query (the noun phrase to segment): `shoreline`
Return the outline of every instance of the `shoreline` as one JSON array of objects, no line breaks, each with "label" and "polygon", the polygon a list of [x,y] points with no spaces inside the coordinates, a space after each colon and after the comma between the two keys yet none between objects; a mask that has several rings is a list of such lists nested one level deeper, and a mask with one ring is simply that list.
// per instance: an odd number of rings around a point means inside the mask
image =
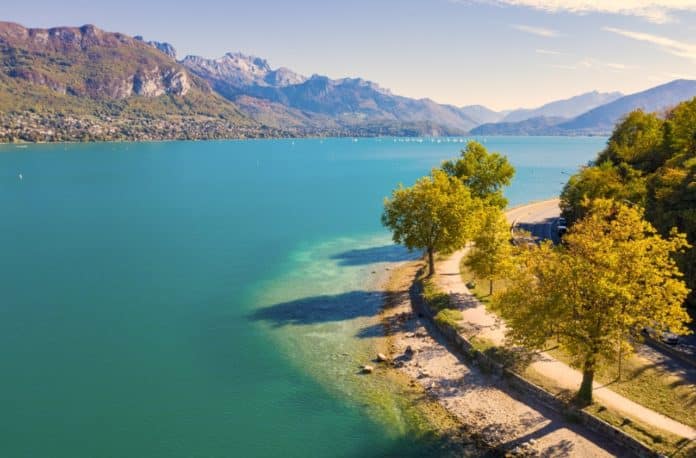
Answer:
[{"label": "shoreline", "polygon": [[[486,138],[525,138],[529,137],[542,138],[587,138],[608,137],[608,135],[536,135],[532,136],[526,135],[459,135],[423,136],[378,135],[371,136],[361,135],[350,135],[340,136],[330,135],[326,136],[320,135],[299,135],[297,136],[267,136],[245,137],[213,138],[189,139],[184,138],[180,139],[145,139],[139,140],[135,139],[123,140],[101,140],[79,141],[75,140],[69,141],[64,140],[60,141],[40,141],[36,142],[26,141],[18,141],[14,142],[4,141],[0,141],[0,146],[62,145],[118,144],[133,143],[161,143],[184,142],[220,142],[243,141],[282,140],[341,139],[349,139],[356,138],[360,139],[399,138],[419,138],[423,139],[430,138],[465,138],[469,139]],[[539,201],[534,201],[520,205],[523,206]],[[518,207],[512,207],[505,209],[508,210],[514,209]]]},{"label": "shoreline", "polygon": [[[411,310],[410,299],[410,291],[416,271],[424,264],[422,260],[402,261],[392,268],[379,283],[383,298],[383,304],[376,319],[382,326],[382,335],[375,346],[375,350],[388,356],[386,362],[373,361],[379,369],[380,375],[386,377],[402,387],[403,392],[408,393],[411,402],[415,402],[420,417],[426,422],[425,430],[436,435],[428,439],[434,444],[439,444],[441,451],[453,456],[480,456],[495,449],[442,403],[440,398],[436,396],[412,374],[398,366],[399,356],[403,351],[402,338],[400,329]],[[403,305],[408,302],[408,311]]]},{"label": "shoreline", "polygon": [[[283,353],[285,358],[324,387],[332,396],[346,401],[356,407],[388,437],[398,443],[407,443],[426,455],[443,456],[480,456],[485,450],[460,430],[459,422],[434,399],[404,373],[392,369],[391,365],[376,361],[378,353],[388,353],[391,338],[383,333],[382,318],[386,285],[399,263],[384,262],[352,267],[351,273],[341,272],[338,277],[329,276],[335,288],[337,282],[349,281],[327,296],[323,285],[315,286],[316,291],[298,294],[300,306],[292,309],[302,310],[305,296],[318,297],[318,301],[310,301],[309,324],[269,330],[271,338],[276,339],[279,347],[292,350]],[[261,311],[270,304],[294,302],[293,297],[281,299],[274,296],[277,291],[283,297],[288,296],[286,287],[276,290],[272,283],[264,289],[269,297],[260,297],[256,301],[263,304]],[[345,320],[321,319],[324,314],[331,314],[334,309],[350,310]],[[360,367],[364,365],[371,365],[374,369],[371,374],[363,374]],[[293,270],[306,280],[304,265]],[[316,270],[319,282],[328,280],[322,270]],[[322,255],[310,256],[306,263],[311,264],[318,258],[323,260]],[[326,301],[328,305],[320,307],[311,305]],[[351,247],[344,241],[340,252]],[[356,290],[362,291],[358,296],[349,293]],[[324,251],[333,252],[336,247],[328,247]],[[347,292],[350,297],[341,299]]]}]

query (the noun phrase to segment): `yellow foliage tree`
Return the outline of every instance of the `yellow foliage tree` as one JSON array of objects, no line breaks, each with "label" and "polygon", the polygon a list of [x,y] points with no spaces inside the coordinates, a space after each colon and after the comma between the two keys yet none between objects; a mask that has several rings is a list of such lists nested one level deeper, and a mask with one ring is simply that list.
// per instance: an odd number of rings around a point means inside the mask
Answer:
[{"label": "yellow foliage tree", "polygon": [[662,238],[650,224],[644,220],[642,210],[609,199],[598,199],[588,205],[588,214],[573,226],[564,239],[564,247],[553,247],[549,242],[524,253],[512,274],[509,287],[494,298],[493,306],[507,322],[509,339],[530,348],[543,348],[552,337],[575,359],[574,363],[583,370],[583,379],[576,399],[582,404],[591,403],[594,374],[598,364],[604,359],[611,359],[619,347],[633,349],[642,328],[649,326],[659,331],[669,330],[684,335],[689,317],[682,305],[688,290],[672,257],[675,252],[680,252],[688,247],[685,236],[674,231],[668,239]]},{"label": "yellow foliage tree", "polygon": [[462,247],[474,232],[474,226],[477,222],[476,216],[480,211],[481,201],[472,197],[468,188],[459,180],[449,176],[441,170],[435,169],[430,176],[420,178],[413,187],[406,188],[402,186],[393,191],[391,198],[385,199],[382,223],[392,231],[394,243],[405,245],[408,249],[424,249],[428,256],[429,270],[430,275],[435,273],[434,252],[450,252]]},{"label": "yellow foliage tree", "polygon": [[487,208],[478,231],[473,240],[474,244],[471,251],[465,260],[465,264],[477,277],[489,280],[489,294],[493,294],[493,282],[498,279],[506,277],[512,266],[513,247],[510,241],[511,236],[509,225],[503,213],[498,207],[493,206]]}]

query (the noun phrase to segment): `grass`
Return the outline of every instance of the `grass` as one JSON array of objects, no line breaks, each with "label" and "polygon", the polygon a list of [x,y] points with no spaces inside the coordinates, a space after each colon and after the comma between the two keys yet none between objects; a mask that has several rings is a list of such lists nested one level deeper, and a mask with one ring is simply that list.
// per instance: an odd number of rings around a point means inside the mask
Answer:
[{"label": "grass", "polygon": [[491,340],[484,337],[474,336],[469,339],[469,340],[473,348],[483,353],[487,351],[492,348],[496,348],[495,344]]},{"label": "grass", "polygon": [[[602,365],[596,372],[596,381],[602,384],[608,384],[611,390],[653,410],[689,426],[696,427],[696,386],[684,379],[665,370],[648,360],[637,355],[633,355],[624,359],[621,381],[617,381],[617,369],[615,365]],[[555,349],[549,352],[553,357],[568,364],[571,362],[571,356],[559,349]]]},{"label": "grass", "polygon": [[[616,411],[595,403],[582,410],[608,423],[657,451],[672,457],[684,458],[696,456],[696,443],[690,445],[688,440],[664,430],[658,429],[643,423],[639,419],[627,417]],[[552,393],[565,401],[569,401],[575,393],[559,387],[554,380],[540,373],[531,367],[527,367],[523,374],[524,378]]]},{"label": "grass", "polygon": [[452,308],[452,304],[450,295],[439,290],[433,282],[431,278],[422,278],[421,280],[423,288],[423,297],[426,302],[433,311],[433,312],[437,313],[442,310]]},{"label": "grass", "polygon": [[[476,285],[472,288],[468,288],[471,293],[482,303],[487,307],[491,300],[489,280],[478,278],[465,264],[466,257],[463,257],[460,266],[460,275],[463,282],[469,287],[471,284]],[[493,280],[493,291],[494,293],[505,288],[506,280]]]},{"label": "grass", "polygon": [[653,449],[668,456],[678,458],[684,458],[696,456],[696,443],[690,443],[689,440],[663,430],[657,430],[644,424],[638,420],[625,417],[616,412],[598,404],[593,404],[583,410],[601,419],[647,445]]},{"label": "grass", "polygon": [[456,309],[450,309],[446,308],[441,310],[436,314],[434,319],[439,325],[453,327],[451,328],[458,329],[459,326],[458,323],[463,317],[461,311]]},{"label": "grass", "polygon": [[434,321],[442,326],[447,326],[457,330],[460,328],[458,323],[463,317],[461,311],[453,306],[450,295],[439,290],[430,277],[420,278],[423,289],[423,298],[430,308],[435,314]]},{"label": "grass", "polygon": [[542,374],[529,365],[520,375],[522,376],[527,380],[543,388],[564,401],[570,401],[575,393],[568,390],[558,385],[555,380]]}]

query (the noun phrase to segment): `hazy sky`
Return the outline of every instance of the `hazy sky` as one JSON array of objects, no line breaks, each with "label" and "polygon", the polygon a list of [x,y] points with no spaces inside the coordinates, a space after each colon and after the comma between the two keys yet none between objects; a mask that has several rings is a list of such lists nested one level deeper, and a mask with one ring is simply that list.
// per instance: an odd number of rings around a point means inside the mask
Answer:
[{"label": "hazy sky", "polygon": [[247,1],[201,0],[183,3],[159,0],[79,1],[27,0],[4,2],[0,18],[33,27],[92,24],[105,29],[172,43],[181,57],[191,53],[215,58],[229,51],[239,51],[267,58],[273,67],[285,66],[304,74],[322,73],[331,77],[358,76],[372,80],[400,95],[429,98],[454,105],[483,104],[496,109],[529,107],[592,90],[634,92],[678,78],[696,78],[696,0],[353,0],[349,1],[315,0],[263,0]]}]

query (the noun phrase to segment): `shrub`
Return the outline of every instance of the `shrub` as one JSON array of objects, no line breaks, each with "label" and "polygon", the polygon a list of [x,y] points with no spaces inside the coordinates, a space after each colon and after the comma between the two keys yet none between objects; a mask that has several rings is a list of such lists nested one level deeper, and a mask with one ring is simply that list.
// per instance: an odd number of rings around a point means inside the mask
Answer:
[{"label": "shrub", "polygon": [[451,300],[449,295],[438,290],[428,279],[423,282],[423,297],[425,301],[431,309],[432,311],[436,313],[442,310],[451,308]]},{"label": "shrub", "polygon": [[462,315],[461,311],[454,309],[450,309],[446,308],[439,311],[435,317],[436,324],[443,326],[448,326],[457,329],[458,325],[458,321],[462,320]]}]

